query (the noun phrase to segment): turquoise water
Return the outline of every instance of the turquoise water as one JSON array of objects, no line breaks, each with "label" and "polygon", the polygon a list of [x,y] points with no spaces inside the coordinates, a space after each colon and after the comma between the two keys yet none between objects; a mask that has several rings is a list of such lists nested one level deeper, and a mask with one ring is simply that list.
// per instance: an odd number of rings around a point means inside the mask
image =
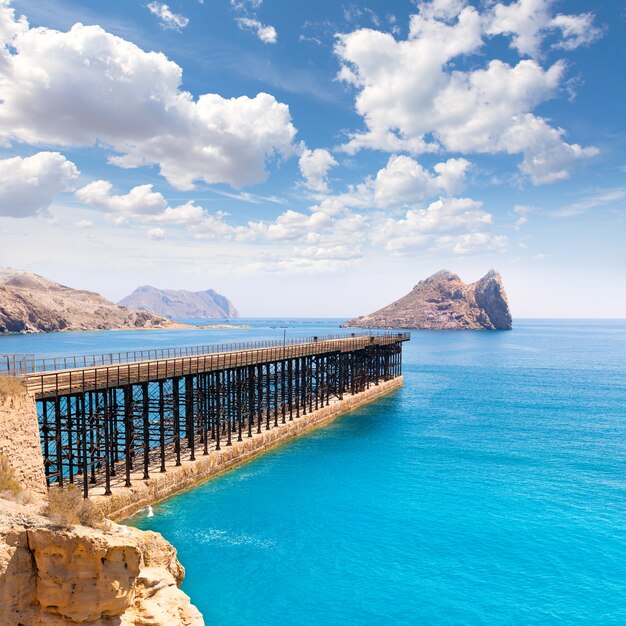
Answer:
[{"label": "turquoise water", "polygon": [[[154,517],[133,519],[139,527],[157,530],[174,543],[188,572],[183,587],[211,625],[442,624],[625,624],[626,614],[626,322],[518,321],[513,332],[415,332],[404,353],[405,388],[337,420],[330,426],[284,446],[228,474],[156,506]],[[224,331],[222,340],[282,336],[281,323],[258,322],[248,331]],[[335,332],[336,324],[311,321],[288,329],[288,335]],[[179,343],[189,343],[189,335],[133,333],[163,346],[173,335]],[[95,334],[113,350],[126,333]],[[66,342],[69,334],[43,337],[48,342]]]}]

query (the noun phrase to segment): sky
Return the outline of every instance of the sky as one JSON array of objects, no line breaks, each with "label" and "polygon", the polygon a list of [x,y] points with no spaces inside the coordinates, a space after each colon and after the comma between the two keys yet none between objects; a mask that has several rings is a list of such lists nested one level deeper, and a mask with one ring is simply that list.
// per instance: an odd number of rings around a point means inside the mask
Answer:
[{"label": "sky", "polygon": [[626,0],[373,0],[365,2],[269,0],[48,0],[0,0],[0,265],[33,271],[72,287],[98,291],[115,302],[145,283],[165,289],[216,290],[230,298],[244,316],[347,317],[369,313],[407,293],[418,281],[445,267],[472,282],[493,268],[501,272],[514,317],[626,317],[626,72]]}]

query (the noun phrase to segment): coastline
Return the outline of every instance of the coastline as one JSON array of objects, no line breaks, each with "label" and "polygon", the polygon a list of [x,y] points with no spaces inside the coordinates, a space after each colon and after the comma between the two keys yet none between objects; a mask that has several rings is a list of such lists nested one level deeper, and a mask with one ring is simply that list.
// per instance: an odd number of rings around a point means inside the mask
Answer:
[{"label": "coastline", "polygon": [[116,332],[139,331],[181,330],[206,330],[217,329],[226,330],[249,329],[252,327],[248,325],[214,324],[196,325],[173,321],[169,324],[164,326],[142,327],[95,328],[89,329],[68,328],[60,330],[33,332],[35,331],[4,333],[0,333],[0,337],[10,337],[34,335],[50,335],[74,332]]},{"label": "coastline", "polygon": [[116,486],[111,496],[103,496],[103,489],[94,489],[90,498],[102,511],[107,518],[117,521],[127,520],[141,510],[196,486],[248,462],[260,455],[289,441],[327,425],[339,417],[402,387],[404,379],[400,376],[353,395],[346,394],[343,400],[334,400],[327,406],[267,430],[263,429],[261,433],[256,433],[250,438],[244,436],[243,441],[233,441],[230,447],[223,445],[221,450],[211,450],[206,456],[199,451],[194,461],[184,459],[181,466],[176,468],[173,455],[168,455],[165,473],[153,472],[149,479],[143,479],[141,470],[131,474],[132,487]]}]

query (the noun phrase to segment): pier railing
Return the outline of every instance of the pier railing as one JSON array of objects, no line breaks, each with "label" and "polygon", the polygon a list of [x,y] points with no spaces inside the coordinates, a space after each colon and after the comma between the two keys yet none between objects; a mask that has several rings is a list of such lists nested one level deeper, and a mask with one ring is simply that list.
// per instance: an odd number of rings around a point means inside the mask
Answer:
[{"label": "pier railing", "polygon": [[81,369],[160,360],[263,349],[330,341],[345,340],[370,336],[383,338],[388,337],[396,339],[401,335],[406,335],[407,340],[410,336],[409,333],[349,333],[319,336],[255,341],[180,347],[175,347],[141,350],[108,353],[37,358],[35,354],[0,354],[0,375],[23,376],[30,374],[75,369]]}]

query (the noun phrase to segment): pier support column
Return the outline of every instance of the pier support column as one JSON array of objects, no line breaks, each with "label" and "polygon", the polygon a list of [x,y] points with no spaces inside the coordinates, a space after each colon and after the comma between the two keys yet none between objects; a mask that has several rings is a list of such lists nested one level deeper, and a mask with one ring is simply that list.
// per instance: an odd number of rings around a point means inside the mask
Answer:
[{"label": "pier support column", "polygon": [[17,480],[23,488],[39,494],[45,494],[47,490],[42,449],[40,443],[37,409],[34,399],[24,392],[0,397],[0,453],[5,455],[13,469]]}]

